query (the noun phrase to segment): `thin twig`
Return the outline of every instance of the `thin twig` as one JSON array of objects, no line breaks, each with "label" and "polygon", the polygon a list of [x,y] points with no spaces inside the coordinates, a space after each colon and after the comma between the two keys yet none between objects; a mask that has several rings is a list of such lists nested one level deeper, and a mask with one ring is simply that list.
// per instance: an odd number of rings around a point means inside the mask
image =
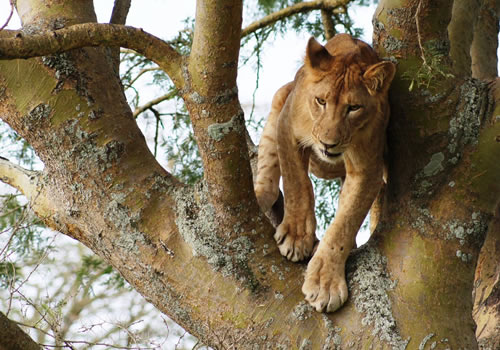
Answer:
[{"label": "thin twig", "polygon": [[137,107],[133,113],[133,117],[137,119],[138,115],[158,104],[166,100],[173,98],[177,93],[176,89],[166,94],[152,100],[142,106]]},{"label": "thin twig", "polygon": [[151,71],[158,71],[162,70],[158,67],[152,67],[148,68],[145,68],[140,70],[136,77],[133,78],[128,84],[128,86],[130,86],[132,85],[144,74]]},{"label": "thin twig", "polygon": [[421,57],[423,61],[423,65],[428,66],[425,56],[424,49],[422,43],[420,30],[419,19],[418,17],[420,13],[422,2],[422,0],[420,0],[417,7],[415,15],[416,28],[417,32],[417,36],[419,47],[421,51]]}]

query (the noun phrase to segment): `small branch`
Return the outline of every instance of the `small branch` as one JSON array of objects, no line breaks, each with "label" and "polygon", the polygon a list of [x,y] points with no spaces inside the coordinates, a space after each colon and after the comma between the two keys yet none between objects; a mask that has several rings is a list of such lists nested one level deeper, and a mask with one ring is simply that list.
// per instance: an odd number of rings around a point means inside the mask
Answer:
[{"label": "small branch", "polygon": [[84,47],[97,46],[125,47],[136,51],[159,65],[170,77],[179,90],[185,85],[181,70],[182,56],[169,45],[162,40],[154,36],[134,27],[112,24],[85,23],[72,26],[58,30],[27,36],[19,34],[14,38],[8,38],[0,40],[0,59],[28,58],[53,54]]},{"label": "small branch", "polygon": [[322,9],[321,12],[321,17],[325,33],[325,37],[327,41],[328,40],[334,36],[336,35],[335,25],[332,18],[332,10]]},{"label": "small branch", "polygon": [[58,212],[58,209],[53,197],[53,192],[47,189],[43,180],[43,175],[41,172],[28,170],[21,167],[9,161],[4,158],[0,157],[0,182],[3,182],[17,189],[25,195],[30,202],[30,206],[38,217],[44,221],[46,225],[62,232],[64,232],[53,219],[54,213]]},{"label": "small branch", "polygon": [[110,23],[115,24],[120,24],[124,25],[126,23],[126,19],[130,8],[131,2],[131,0],[115,0],[115,1],[110,21]]},{"label": "small branch", "polygon": [[[126,19],[130,8],[131,0],[115,0],[115,1],[110,21],[110,23],[115,24],[119,24],[123,25],[126,23]],[[113,63],[113,67],[118,77],[119,77],[120,53],[119,48],[111,48],[111,54]]]},{"label": "small branch", "polygon": [[168,100],[174,97],[177,93],[177,91],[173,91],[150,101],[142,106],[137,107],[133,113],[133,117],[137,119],[138,115],[158,104],[166,100]]},{"label": "small branch", "polygon": [[241,37],[244,37],[264,27],[271,25],[276,22],[284,19],[293,15],[319,9],[332,11],[347,5],[352,0],[313,0],[315,1],[301,2],[275,12],[259,20],[252,23],[242,30]]},{"label": "small branch", "polygon": [[38,172],[25,169],[5,159],[0,157],[0,181],[5,183],[17,189],[27,196],[29,196],[37,191],[37,184],[39,176]]}]

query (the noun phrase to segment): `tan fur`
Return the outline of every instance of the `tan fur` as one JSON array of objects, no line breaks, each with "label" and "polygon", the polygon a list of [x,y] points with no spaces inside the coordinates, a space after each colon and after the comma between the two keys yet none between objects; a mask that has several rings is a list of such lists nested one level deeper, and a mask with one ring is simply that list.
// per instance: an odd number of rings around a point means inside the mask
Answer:
[{"label": "tan fur", "polygon": [[348,293],[345,278],[345,262],[355,243],[355,236],[383,183],[385,132],[389,116],[388,89],[396,70],[391,62],[380,62],[375,53],[368,45],[345,34],[335,36],[324,47],[311,37],[308,43],[304,66],[299,69],[294,80],[278,90],[273,99],[270,114],[259,145],[258,172],[255,185],[256,196],[263,211],[267,211],[277,199],[279,191],[279,177],[283,177],[285,208],[283,221],[277,228],[275,235],[281,254],[293,261],[303,260],[312,254],[315,241],[316,222],[314,212],[314,197],[311,182],[308,176],[309,171],[320,177],[330,179],[338,177],[345,178],[335,219],[326,232],[307,268],[303,290],[307,301],[319,311],[335,311],[346,301]]}]

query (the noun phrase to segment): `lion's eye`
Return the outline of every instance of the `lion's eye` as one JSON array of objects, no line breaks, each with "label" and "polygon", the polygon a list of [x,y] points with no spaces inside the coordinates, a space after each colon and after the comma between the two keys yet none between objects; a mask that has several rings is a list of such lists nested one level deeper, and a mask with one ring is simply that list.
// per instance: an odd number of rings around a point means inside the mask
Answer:
[{"label": "lion's eye", "polygon": [[357,111],[363,107],[360,105],[349,105],[347,110],[349,114],[349,112],[352,112]]},{"label": "lion's eye", "polygon": [[318,104],[323,106],[326,105],[326,101],[324,99],[317,97],[316,96],[316,101]]}]

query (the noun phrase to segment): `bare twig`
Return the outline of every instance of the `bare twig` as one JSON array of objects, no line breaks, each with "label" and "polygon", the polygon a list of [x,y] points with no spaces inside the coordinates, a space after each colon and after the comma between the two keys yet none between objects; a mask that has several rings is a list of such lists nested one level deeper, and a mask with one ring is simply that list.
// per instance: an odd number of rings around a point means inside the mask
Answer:
[{"label": "bare twig", "polygon": [[172,91],[168,93],[150,101],[142,106],[137,107],[133,113],[133,117],[136,118],[140,114],[158,104],[162,102],[170,99],[174,97],[177,93],[177,91]]},{"label": "bare twig", "polygon": [[419,16],[421,8],[422,2],[422,0],[420,0],[417,7],[415,15],[416,28],[417,32],[417,38],[419,46],[421,53],[421,57],[423,61],[423,65],[428,66],[425,56],[424,48],[423,48],[421,36],[419,20],[418,16]]},{"label": "bare twig", "polygon": [[128,85],[130,86],[134,84],[141,76],[148,72],[155,71],[157,71],[162,70],[158,67],[151,67],[149,68],[145,68],[140,70],[136,77],[135,77],[130,81]]}]

